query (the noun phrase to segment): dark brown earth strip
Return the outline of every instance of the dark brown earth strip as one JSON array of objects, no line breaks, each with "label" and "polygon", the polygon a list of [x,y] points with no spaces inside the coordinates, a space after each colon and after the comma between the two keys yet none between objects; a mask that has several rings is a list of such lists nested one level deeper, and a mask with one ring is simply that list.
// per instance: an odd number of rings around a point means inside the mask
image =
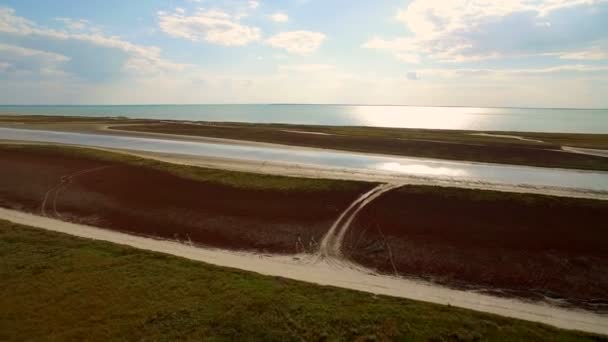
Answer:
[{"label": "dark brown earth strip", "polygon": [[[152,168],[98,160],[60,153],[4,149],[0,149],[0,206],[38,213],[42,212],[41,204],[48,193],[45,209],[47,215],[75,222],[135,233],[225,248],[277,253],[293,253],[313,250],[336,216],[370,185],[363,183],[350,189],[338,190],[291,191],[269,190],[247,190],[210,182],[203,182],[185,178]],[[64,181],[67,177],[86,170],[94,170]]]},{"label": "dark brown earth strip", "polygon": [[608,310],[608,230],[605,223],[608,211],[608,201],[572,199],[526,194],[511,194],[461,189],[408,186],[388,193],[363,210],[346,237],[344,248],[347,255],[362,264],[385,272],[417,277],[460,288],[483,289],[500,294],[536,298],[565,299],[566,303],[597,310]]}]

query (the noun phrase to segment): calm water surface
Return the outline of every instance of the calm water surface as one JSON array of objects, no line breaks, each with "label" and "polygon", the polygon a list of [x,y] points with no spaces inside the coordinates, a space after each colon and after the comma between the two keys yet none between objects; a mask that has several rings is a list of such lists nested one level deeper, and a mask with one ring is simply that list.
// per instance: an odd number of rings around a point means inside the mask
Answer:
[{"label": "calm water surface", "polygon": [[192,142],[157,139],[102,135],[0,128],[0,139],[61,143],[112,148],[119,148],[152,152],[171,153],[199,156],[221,157],[233,159],[257,161],[269,161],[371,172],[380,172],[400,175],[417,176],[462,181],[479,181],[499,184],[524,185],[578,189],[597,191],[608,191],[608,173],[532,167],[450,161],[416,158],[383,156],[342,152],[274,147],[264,147],[227,144]]},{"label": "calm water surface", "polygon": [[128,106],[0,106],[0,113],[68,115],[75,116],[122,116],[137,118],[214,121],[332,125],[346,125],[386,127],[473,130],[545,132],[596,133],[608,133],[608,109],[554,109],[508,108],[444,107],[386,106],[336,105],[130,105]]}]

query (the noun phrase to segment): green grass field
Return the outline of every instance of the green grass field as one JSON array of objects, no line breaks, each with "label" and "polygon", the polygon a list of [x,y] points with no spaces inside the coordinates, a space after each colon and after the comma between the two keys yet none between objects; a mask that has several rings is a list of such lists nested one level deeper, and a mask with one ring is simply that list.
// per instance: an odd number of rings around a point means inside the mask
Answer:
[{"label": "green grass field", "polygon": [[314,285],[213,266],[166,255],[44,231],[0,221],[0,341],[45,340],[265,340],[388,340],[467,341],[489,340],[506,341],[559,341],[608,340],[602,337],[582,333],[559,330],[543,325],[489,315],[461,309]]}]

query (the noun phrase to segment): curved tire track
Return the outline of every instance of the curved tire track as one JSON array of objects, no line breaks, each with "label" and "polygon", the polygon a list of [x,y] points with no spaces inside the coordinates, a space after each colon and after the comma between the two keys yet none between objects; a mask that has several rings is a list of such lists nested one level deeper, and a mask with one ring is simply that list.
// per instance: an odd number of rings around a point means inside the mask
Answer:
[{"label": "curved tire track", "polygon": [[47,205],[51,196],[53,196],[52,204],[52,208],[54,213],[56,217],[61,217],[57,210],[57,200],[59,192],[75,178],[85,174],[94,172],[98,171],[112,167],[112,166],[107,165],[105,166],[91,168],[75,172],[76,173],[61,176],[59,183],[48,190],[47,191],[44,196],[41,205],[41,216],[48,216],[46,210]]},{"label": "curved tire track", "polygon": [[363,209],[385,193],[402,186],[401,184],[381,184],[362,195],[356,200],[339,216],[322,240],[317,255],[323,258],[332,258],[342,259],[343,255],[341,249],[345,235],[358,213]]}]

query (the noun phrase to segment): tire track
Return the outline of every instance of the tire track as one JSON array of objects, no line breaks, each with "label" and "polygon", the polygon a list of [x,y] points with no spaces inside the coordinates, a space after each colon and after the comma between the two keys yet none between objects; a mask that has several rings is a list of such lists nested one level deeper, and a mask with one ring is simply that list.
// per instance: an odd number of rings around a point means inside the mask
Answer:
[{"label": "tire track", "polygon": [[385,193],[402,186],[401,184],[381,184],[361,196],[357,199],[344,211],[342,213],[322,239],[317,255],[322,258],[333,258],[342,259],[343,257],[341,249],[345,235],[358,213],[363,209]]},{"label": "tire track", "polygon": [[57,199],[60,192],[64,187],[71,183],[74,178],[81,176],[85,174],[94,172],[106,169],[113,166],[106,165],[106,166],[97,167],[78,171],[72,174],[66,175],[61,176],[58,184],[49,189],[45,194],[42,201],[41,206],[41,216],[49,216],[47,213],[47,205],[49,202],[49,200],[52,196],[52,204],[53,214],[57,217],[61,217],[57,210]]}]

